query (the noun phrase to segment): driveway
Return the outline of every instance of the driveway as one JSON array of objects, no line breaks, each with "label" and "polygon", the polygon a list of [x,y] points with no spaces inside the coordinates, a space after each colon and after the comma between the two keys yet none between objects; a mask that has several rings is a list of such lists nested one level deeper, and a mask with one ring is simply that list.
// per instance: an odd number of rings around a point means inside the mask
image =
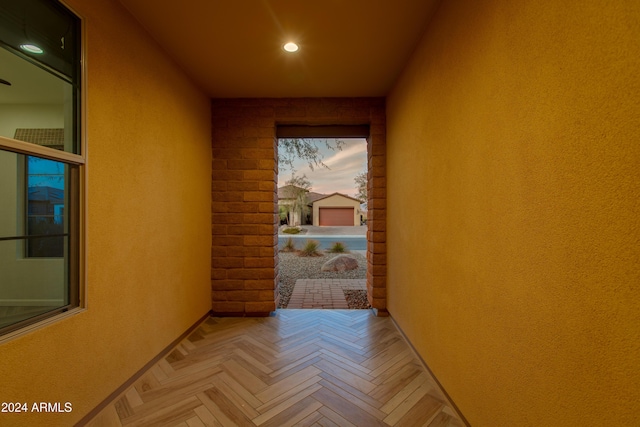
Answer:
[{"label": "driveway", "polygon": [[281,232],[286,226],[279,227],[279,236],[302,236],[306,237],[323,236],[359,236],[366,237],[367,226],[322,226],[302,225],[302,232],[296,235],[290,235]]}]

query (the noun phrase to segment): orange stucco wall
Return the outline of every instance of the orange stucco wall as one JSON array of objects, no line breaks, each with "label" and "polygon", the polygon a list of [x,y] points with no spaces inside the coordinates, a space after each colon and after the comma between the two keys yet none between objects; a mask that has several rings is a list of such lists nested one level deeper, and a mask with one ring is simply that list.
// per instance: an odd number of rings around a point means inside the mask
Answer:
[{"label": "orange stucco wall", "polygon": [[640,425],[640,142],[640,78],[640,3],[635,0],[554,1],[444,0],[387,101],[387,181],[388,309],[472,426],[551,426]]},{"label": "orange stucco wall", "polygon": [[211,150],[210,103],[116,1],[69,0],[68,4],[86,19],[88,79],[87,248],[87,311],[0,345],[0,400],[16,402],[72,402],[73,412],[65,414],[0,414],[0,426],[73,425],[210,309],[210,227]]}]

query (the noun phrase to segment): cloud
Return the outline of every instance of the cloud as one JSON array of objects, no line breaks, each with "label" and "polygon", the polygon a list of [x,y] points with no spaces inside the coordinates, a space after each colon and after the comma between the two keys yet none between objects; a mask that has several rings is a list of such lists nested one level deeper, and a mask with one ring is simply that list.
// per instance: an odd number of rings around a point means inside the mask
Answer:
[{"label": "cloud", "polygon": [[[300,176],[304,173],[312,184],[312,191],[325,194],[330,194],[336,192],[342,193],[353,197],[357,192],[354,180],[355,176],[359,173],[366,170],[367,164],[367,153],[366,140],[362,139],[350,139],[345,141],[343,149],[339,151],[328,150],[321,141],[319,147],[324,156],[323,162],[331,169],[321,167],[311,170],[306,162],[300,161],[295,161],[296,175]],[[291,177],[290,171],[285,171],[279,174],[279,179],[278,186],[283,186],[287,180]]]},{"label": "cloud", "polygon": [[333,155],[325,160],[324,163],[332,169],[352,169],[355,167],[361,167],[366,160],[367,152],[366,143],[361,143],[357,144],[353,143],[349,143],[340,151],[336,151]]}]

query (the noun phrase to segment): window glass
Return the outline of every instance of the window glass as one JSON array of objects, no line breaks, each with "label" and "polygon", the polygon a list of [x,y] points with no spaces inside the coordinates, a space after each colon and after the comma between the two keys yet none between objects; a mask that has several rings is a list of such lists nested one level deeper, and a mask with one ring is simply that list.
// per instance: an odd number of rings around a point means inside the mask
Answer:
[{"label": "window glass", "polygon": [[[77,135],[79,123],[79,20],[61,7],[58,2],[38,0],[0,0],[0,136],[37,144],[64,151],[80,154]],[[42,140],[32,130],[46,130],[59,133],[55,140]]]},{"label": "window glass", "polygon": [[65,196],[65,179],[67,166],[63,163],[39,158],[34,156],[26,156],[25,162],[26,170],[27,196],[27,208],[26,235],[30,237],[27,241],[27,257],[64,257],[64,241],[66,226],[64,213],[66,209]]},{"label": "window glass", "polygon": [[[80,305],[80,171],[84,164],[80,141],[80,21],[56,0],[0,0],[0,335],[12,332]],[[79,154],[70,157],[67,153]]]},{"label": "window glass", "polygon": [[0,207],[0,328],[26,320],[73,304],[70,270],[71,266],[70,247],[72,240],[66,214],[72,208],[66,196],[71,166],[63,163],[4,151],[0,151],[0,198],[3,202]]}]

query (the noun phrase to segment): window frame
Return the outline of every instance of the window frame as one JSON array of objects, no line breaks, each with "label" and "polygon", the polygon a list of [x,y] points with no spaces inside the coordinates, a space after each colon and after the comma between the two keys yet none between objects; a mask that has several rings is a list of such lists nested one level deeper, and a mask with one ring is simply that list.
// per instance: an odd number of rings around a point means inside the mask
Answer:
[{"label": "window frame", "polygon": [[86,136],[87,100],[86,41],[86,25],[84,17],[63,1],[50,0],[59,4],[79,20],[79,64],[78,77],[80,81],[78,85],[79,94],[74,101],[77,109],[77,122],[73,127],[79,154],[52,148],[3,136],[0,136],[0,149],[9,152],[26,156],[33,156],[64,163],[69,165],[69,210],[64,214],[69,216],[69,248],[68,252],[69,274],[69,304],[3,328],[0,338],[0,344],[60,321],[86,310],[86,192],[87,140]]}]

